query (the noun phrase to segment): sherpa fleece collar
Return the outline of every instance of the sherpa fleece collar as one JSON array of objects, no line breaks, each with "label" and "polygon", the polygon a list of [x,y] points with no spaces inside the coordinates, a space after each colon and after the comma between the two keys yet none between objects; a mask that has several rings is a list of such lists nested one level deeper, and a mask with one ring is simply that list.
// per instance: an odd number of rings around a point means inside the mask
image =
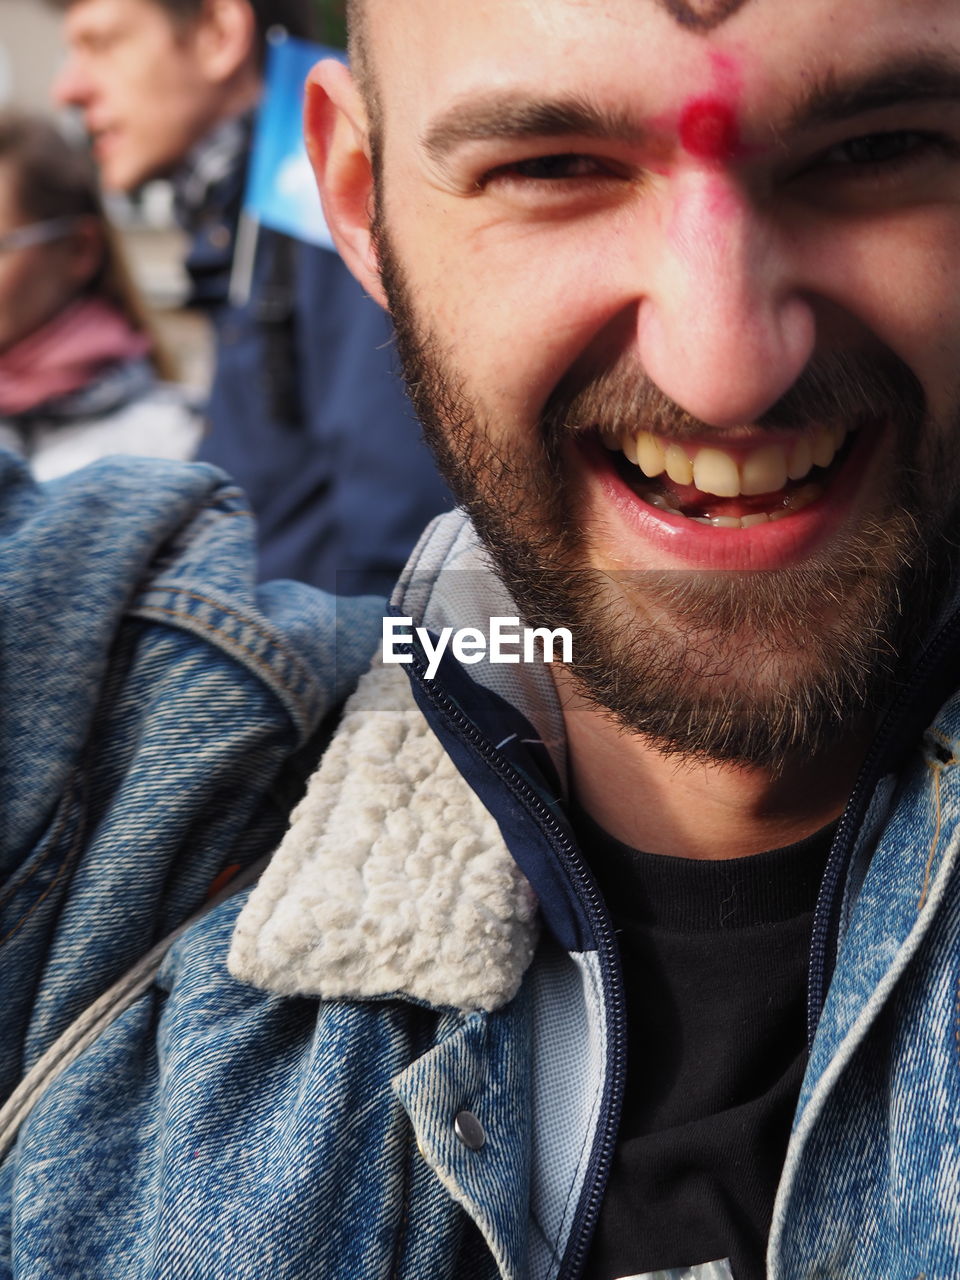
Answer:
[{"label": "sherpa fleece collar", "polygon": [[279,848],[239,917],[227,965],[234,977],[279,994],[355,999],[400,994],[432,1004],[493,1011],[516,994],[537,942],[535,895],[511,858],[495,822],[452,763],[416,705],[402,668],[377,665],[363,678]]},{"label": "sherpa fleece collar", "polygon": [[[416,704],[405,669],[376,663],[348,702],[338,730],[292,819],[290,829],[238,919],[228,963],[234,977],[278,994],[347,999],[404,995],[430,1004],[491,1011],[511,1001],[532,958],[538,931],[536,897],[508,851],[495,821],[453,764]],[[462,512],[436,520],[422,538],[394,595],[393,607],[436,630],[449,621],[461,626],[515,611]],[[536,723],[562,775],[565,765],[561,713],[549,675],[529,667],[474,667],[473,676],[501,693]]]}]

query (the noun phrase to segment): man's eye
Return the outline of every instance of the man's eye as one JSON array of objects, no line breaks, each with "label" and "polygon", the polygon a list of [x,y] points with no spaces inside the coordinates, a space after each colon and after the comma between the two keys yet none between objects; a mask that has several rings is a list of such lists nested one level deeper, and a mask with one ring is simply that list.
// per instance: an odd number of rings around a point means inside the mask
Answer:
[{"label": "man's eye", "polygon": [[611,169],[601,161],[593,157],[576,153],[565,153],[553,155],[539,156],[498,167],[486,174],[479,185],[484,186],[495,180],[558,182],[607,176]]},{"label": "man's eye", "polygon": [[829,167],[857,166],[866,167],[895,166],[924,158],[933,151],[946,149],[944,141],[936,135],[917,131],[903,130],[871,134],[849,140],[829,148],[821,158],[821,163]]}]

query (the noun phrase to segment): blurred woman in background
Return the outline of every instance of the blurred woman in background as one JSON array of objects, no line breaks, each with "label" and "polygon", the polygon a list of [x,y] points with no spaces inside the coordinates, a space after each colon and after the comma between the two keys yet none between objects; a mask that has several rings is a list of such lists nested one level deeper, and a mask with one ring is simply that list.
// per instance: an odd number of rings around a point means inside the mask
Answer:
[{"label": "blurred woman in background", "polygon": [[100,201],[95,170],[86,154],[70,144],[49,120],[0,111],[0,445],[27,457],[38,479],[49,480],[112,452],[172,458],[190,458],[199,442],[201,427],[182,390],[173,385],[173,370],[153,330]]}]

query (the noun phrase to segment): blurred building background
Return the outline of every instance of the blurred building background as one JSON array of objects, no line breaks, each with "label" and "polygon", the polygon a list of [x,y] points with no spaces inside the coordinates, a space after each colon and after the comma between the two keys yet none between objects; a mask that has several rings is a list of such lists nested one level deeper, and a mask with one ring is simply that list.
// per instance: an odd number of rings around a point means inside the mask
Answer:
[{"label": "blurred building background", "polygon": [[50,111],[49,86],[62,55],[59,34],[60,17],[41,0],[0,0],[0,103],[13,104],[28,110]]},{"label": "blurred building background", "polygon": [[344,0],[314,0],[316,8],[317,32],[317,40],[343,49],[346,44],[346,32],[344,14]]}]

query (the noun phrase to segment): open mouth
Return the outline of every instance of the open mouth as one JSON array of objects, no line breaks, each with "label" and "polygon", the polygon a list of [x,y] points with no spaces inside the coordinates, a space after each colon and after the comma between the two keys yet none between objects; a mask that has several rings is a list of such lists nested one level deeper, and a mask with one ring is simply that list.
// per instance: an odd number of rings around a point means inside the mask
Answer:
[{"label": "open mouth", "polygon": [[663,512],[715,528],[744,529],[784,519],[812,505],[824,495],[850,453],[857,424],[849,426],[818,426],[801,434],[757,446],[720,448],[715,444],[671,442],[645,431],[600,436],[620,477],[638,497]]}]

